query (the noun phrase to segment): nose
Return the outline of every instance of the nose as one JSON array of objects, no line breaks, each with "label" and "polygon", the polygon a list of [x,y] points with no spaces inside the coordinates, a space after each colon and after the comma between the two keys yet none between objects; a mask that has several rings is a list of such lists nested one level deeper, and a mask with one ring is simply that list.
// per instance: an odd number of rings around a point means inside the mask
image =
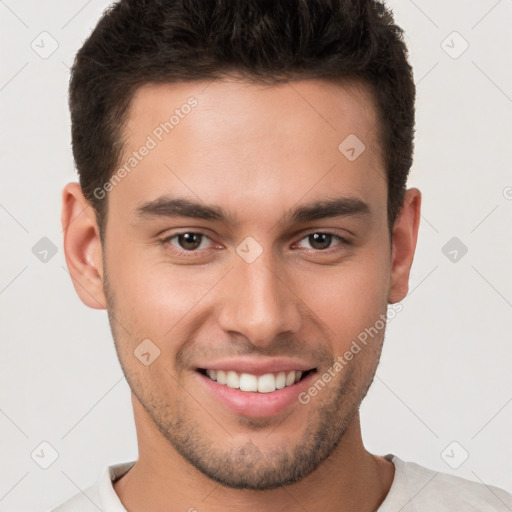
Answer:
[{"label": "nose", "polygon": [[248,263],[235,255],[235,265],[223,281],[222,302],[219,307],[218,321],[221,328],[227,332],[242,334],[254,345],[263,347],[271,344],[276,337],[285,334],[291,335],[299,331],[301,320],[299,298],[294,294],[291,282],[278,267],[273,260],[272,255],[265,256],[272,251],[266,250],[255,261]]}]

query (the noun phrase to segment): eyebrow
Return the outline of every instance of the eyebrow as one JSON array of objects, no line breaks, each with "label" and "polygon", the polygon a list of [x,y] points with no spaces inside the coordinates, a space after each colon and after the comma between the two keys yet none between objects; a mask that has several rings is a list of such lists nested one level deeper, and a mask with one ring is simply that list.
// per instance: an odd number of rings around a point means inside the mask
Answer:
[{"label": "eyebrow", "polygon": [[[228,224],[236,224],[236,220],[230,213],[223,210],[219,205],[208,205],[186,198],[174,198],[167,196],[162,196],[154,200],[145,203],[136,208],[135,212],[138,219],[186,217],[198,219],[216,221]],[[345,216],[367,216],[371,214],[369,205],[357,197],[346,196],[312,202],[289,210],[279,223],[288,224]]]}]

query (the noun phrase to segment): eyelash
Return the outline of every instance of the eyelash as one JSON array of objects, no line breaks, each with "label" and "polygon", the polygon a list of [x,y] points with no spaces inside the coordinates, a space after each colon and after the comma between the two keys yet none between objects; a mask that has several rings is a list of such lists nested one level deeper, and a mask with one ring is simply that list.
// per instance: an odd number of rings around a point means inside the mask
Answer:
[{"label": "eyelash", "polygon": [[[309,253],[310,251],[324,254],[331,254],[341,250],[339,246],[343,245],[347,246],[352,244],[352,242],[338,234],[327,231],[313,231],[302,237],[299,241],[303,240],[314,234],[318,234],[329,235],[337,239],[340,243],[327,249],[306,249]],[[207,235],[201,232],[191,231],[184,231],[172,235],[161,240],[162,246],[172,245],[170,241],[184,234],[194,234],[211,240]],[[187,251],[187,250],[175,248],[177,246],[171,246],[173,247],[171,252],[179,256],[192,257],[197,257],[198,253],[207,249],[196,249]]]}]

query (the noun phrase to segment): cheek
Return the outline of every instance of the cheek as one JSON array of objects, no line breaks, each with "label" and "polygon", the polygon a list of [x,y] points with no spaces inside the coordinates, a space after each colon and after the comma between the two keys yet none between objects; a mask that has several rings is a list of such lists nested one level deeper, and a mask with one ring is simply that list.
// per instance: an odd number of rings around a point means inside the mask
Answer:
[{"label": "cheek", "polygon": [[304,283],[297,288],[299,296],[314,313],[316,317],[328,330],[326,334],[334,338],[348,343],[367,327],[374,325],[380,314],[386,311],[389,280],[385,260],[371,255],[357,258],[335,267],[316,268],[307,276],[301,274],[301,279],[296,282]]},{"label": "cheek", "polygon": [[116,284],[116,308],[121,314],[129,319],[130,324],[139,337],[149,337],[157,342],[172,338],[174,333],[179,332],[182,325],[182,321],[188,319],[199,311],[200,302],[214,286],[224,272],[206,267],[202,268],[198,267],[176,266],[160,259],[149,260],[142,256],[138,258],[126,259],[118,265],[112,274]]}]

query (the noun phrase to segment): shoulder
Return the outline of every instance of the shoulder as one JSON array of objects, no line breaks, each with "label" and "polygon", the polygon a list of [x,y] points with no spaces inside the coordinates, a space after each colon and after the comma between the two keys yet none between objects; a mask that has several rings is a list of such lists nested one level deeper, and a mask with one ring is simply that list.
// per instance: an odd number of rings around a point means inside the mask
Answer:
[{"label": "shoulder", "polygon": [[104,467],[101,475],[96,484],[77,494],[50,512],[98,512],[98,510],[105,512],[126,512],[119,499],[113,487],[113,482],[126,473],[135,463],[135,461],[131,461]]},{"label": "shoulder", "polygon": [[438,512],[454,512],[458,511],[471,512],[510,512],[512,508],[512,495],[500,488],[429,469],[413,462],[406,462],[394,455],[390,454],[384,456],[395,465],[395,477],[388,495],[380,507],[378,512],[395,512],[396,510],[420,512],[434,509]]}]

